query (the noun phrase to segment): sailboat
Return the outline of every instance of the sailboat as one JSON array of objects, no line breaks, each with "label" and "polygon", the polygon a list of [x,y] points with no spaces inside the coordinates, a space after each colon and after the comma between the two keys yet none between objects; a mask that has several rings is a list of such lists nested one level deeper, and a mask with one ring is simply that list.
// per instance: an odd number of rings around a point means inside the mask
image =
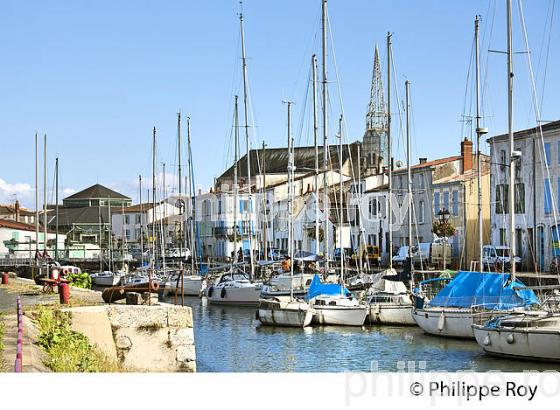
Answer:
[{"label": "sailboat", "polygon": [[[515,273],[515,264],[511,264],[512,273],[478,272],[460,271],[433,299],[424,306],[423,300],[419,297],[418,304],[413,311],[413,317],[416,322],[425,332],[436,335],[471,339],[475,338],[472,327],[474,323],[479,323],[515,310],[520,311],[526,311],[539,302],[532,291],[523,291],[524,284],[516,280]],[[475,21],[476,86],[477,94],[476,102],[477,110],[477,133],[479,138],[486,133],[486,129],[480,127],[478,36],[478,16]],[[509,209],[511,229],[515,227],[514,197],[510,196]],[[516,163],[512,160],[510,170],[510,181],[514,180],[515,176],[514,169]],[[511,254],[514,254],[514,232],[510,232],[510,238]],[[513,133],[510,111],[510,137],[513,142]],[[479,248],[482,249],[482,236],[479,235]],[[481,199],[480,190],[478,200],[480,205]],[[482,216],[479,212],[479,221]],[[510,193],[514,194],[513,188]]]},{"label": "sailboat", "polygon": [[[310,325],[315,312],[306,301],[295,299],[293,282],[294,272],[294,266],[293,261],[290,265],[290,292],[289,296],[277,296],[270,299],[261,299],[257,313],[257,317],[262,325],[305,327]],[[294,260],[294,234],[293,211],[294,188],[293,184],[295,167],[294,160],[293,139],[291,135],[291,110],[292,102],[287,102],[288,112],[288,194],[288,212],[289,214],[288,241],[290,261]]]},{"label": "sailboat", "polygon": [[[341,250],[340,277],[340,284],[326,285],[322,284],[317,276],[313,280],[308,292],[309,305],[315,309],[314,322],[325,325],[339,325],[360,326],[364,324],[368,311],[367,306],[359,302],[344,286],[344,248],[340,246]],[[328,83],[327,78],[327,63],[326,59],[327,41],[327,1],[323,0],[322,5],[322,54],[323,76],[323,130],[326,135],[327,123],[327,93],[326,88]],[[342,122],[343,118],[341,114],[339,122],[339,203],[342,208],[343,198],[343,184],[342,165],[343,145]],[[343,212],[340,208],[339,231],[342,232],[342,220]],[[325,252],[325,271],[328,271],[328,252]],[[325,249],[328,249],[328,237],[325,241]],[[328,220],[328,211],[325,211],[325,220]],[[325,144],[327,147],[328,141],[325,137]],[[342,238],[339,239],[342,246]]]},{"label": "sailboat", "polygon": [[[477,342],[485,352],[492,355],[533,360],[560,361],[560,313],[558,313],[558,300],[556,295],[542,304],[543,312],[522,312],[499,316],[481,324],[476,323],[472,325],[473,334]],[[512,117],[513,107],[512,91],[513,87],[512,32],[512,1],[508,0],[507,4],[508,58],[508,127],[511,152],[510,181],[514,178],[516,164],[514,160],[514,138]],[[510,254],[515,257],[514,236],[512,232],[514,228],[513,204],[510,202]],[[515,271],[515,264],[511,264],[513,275]],[[537,286],[533,289],[540,289],[548,287]],[[539,116],[538,105],[535,113]],[[526,288],[519,291],[529,292]]]},{"label": "sailboat", "polygon": [[[392,256],[390,252],[388,269],[379,274],[374,276],[374,281],[367,291],[367,298],[369,307],[368,318],[368,323],[407,325],[416,325],[412,315],[412,295],[393,267]],[[392,195],[392,165],[391,152],[392,148],[391,135],[391,81],[391,63],[392,51],[391,34],[387,33],[387,126],[389,166],[388,170],[389,182],[388,211],[389,247],[392,251],[392,211],[391,207]],[[407,81],[406,85],[407,95],[406,107],[407,125],[407,156],[408,178],[409,224],[409,243],[412,243],[411,217],[412,212],[411,207],[412,200],[410,166],[409,94],[409,84]],[[377,49],[374,64],[378,64]],[[374,65],[374,73],[376,69]]]}]

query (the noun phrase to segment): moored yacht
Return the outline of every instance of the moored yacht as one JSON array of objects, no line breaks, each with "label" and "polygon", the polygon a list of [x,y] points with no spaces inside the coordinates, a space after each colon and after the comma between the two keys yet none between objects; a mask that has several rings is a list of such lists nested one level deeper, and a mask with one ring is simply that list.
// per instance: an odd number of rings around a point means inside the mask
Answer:
[{"label": "moored yacht", "polygon": [[102,286],[107,287],[114,286],[118,285],[121,281],[125,274],[124,272],[119,272],[103,271],[91,275],[92,283],[97,286]]},{"label": "moored yacht", "polygon": [[[403,282],[396,280],[390,280],[380,275],[378,280],[374,282],[368,291],[367,295],[369,308],[368,323],[407,325],[417,325],[412,316],[412,296]],[[396,276],[396,272],[392,270],[389,272]]]},{"label": "moored yacht", "polygon": [[539,301],[533,291],[521,289],[526,285],[512,279],[508,273],[497,273],[460,271],[432,300],[423,305],[421,298],[417,299],[417,305],[413,310],[412,314],[415,321],[425,332],[439,336],[474,339],[472,325],[512,311],[523,311],[539,304]]},{"label": "moored yacht", "polygon": [[255,283],[251,282],[248,275],[241,271],[231,271],[225,273],[218,279],[216,283],[207,288],[206,292],[206,296],[210,304],[218,304],[244,306],[254,306],[258,305],[262,286],[260,283]]},{"label": "moored yacht", "polygon": [[307,302],[295,299],[289,296],[280,296],[266,299],[261,299],[257,315],[258,320],[264,325],[294,327],[305,327],[311,324],[315,311]]},{"label": "moored yacht", "polygon": [[313,280],[308,292],[308,298],[310,306],[316,311],[312,322],[319,324],[326,325],[363,326],[368,312],[368,307],[357,300],[344,286],[337,284],[322,284],[317,274]]},{"label": "moored yacht", "polygon": [[494,318],[483,324],[476,324],[472,326],[475,339],[485,352],[492,355],[531,360],[560,361],[560,314],[548,312],[525,312],[523,313],[511,314]]},{"label": "moored yacht", "polygon": [[205,278],[199,275],[192,275],[188,274],[183,276],[182,285],[181,282],[181,272],[176,272],[171,274],[165,283],[165,294],[168,295],[181,294],[181,289],[184,296],[200,296],[206,288],[206,282]]}]

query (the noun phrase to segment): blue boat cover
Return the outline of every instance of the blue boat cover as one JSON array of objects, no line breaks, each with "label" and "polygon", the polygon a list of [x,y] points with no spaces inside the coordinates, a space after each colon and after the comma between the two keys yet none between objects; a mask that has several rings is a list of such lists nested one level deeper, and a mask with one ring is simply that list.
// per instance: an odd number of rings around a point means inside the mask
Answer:
[{"label": "blue boat cover", "polygon": [[340,295],[351,296],[351,292],[347,289],[341,285],[337,284],[323,284],[320,279],[318,275],[314,275],[314,277],[310,286],[307,293],[306,300],[310,300],[318,296],[323,295]]},{"label": "blue boat cover", "polygon": [[429,302],[429,306],[469,308],[473,306],[482,306],[487,309],[498,310],[540,304],[540,301],[532,290],[526,289],[515,290],[514,288],[525,287],[523,283],[519,281],[511,281],[509,273],[497,273],[479,272],[461,271]]}]

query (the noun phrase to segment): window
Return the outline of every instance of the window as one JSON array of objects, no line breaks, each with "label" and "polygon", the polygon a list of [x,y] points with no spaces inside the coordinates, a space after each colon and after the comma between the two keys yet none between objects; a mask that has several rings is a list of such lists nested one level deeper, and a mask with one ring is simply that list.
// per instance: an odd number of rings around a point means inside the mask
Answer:
[{"label": "window", "polygon": [[435,214],[439,213],[440,209],[440,194],[439,192],[435,192],[434,195],[434,210]]},{"label": "window", "polygon": [[222,213],[222,201],[220,200],[218,200],[218,215],[221,215]]},{"label": "window", "polygon": [[378,213],[378,199],[376,198],[371,198],[369,202],[369,213],[371,217],[376,217]]},{"label": "window", "polygon": [[138,228],[136,229],[135,230],[135,238],[138,239],[140,238],[141,234],[140,232],[142,231]]},{"label": "window", "polygon": [[547,177],[544,181],[544,213],[548,215],[552,213],[552,187],[548,178]]},{"label": "window", "polygon": [[506,245],[506,229],[502,228],[500,228],[500,236],[499,241],[502,246]]},{"label": "window", "polygon": [[496,195],[495,208],[496,214],[507,214],[509,211],[509,193],[508,184],[497,184],[496,187]]},{"label": "window", "polygon": [[240,201],[240,205],[239,210],[241,213],[246,212],[251,212],[251,204],[249,200],[243,199],[241,200]]},{"label": "window", "polygon": [[424,223],[425,201],[421,200],[419,202],[419,209],[417,217],[418,221],[419,224]]},{"label": "window", "polygon": [[545,214],[551,214],[552,212],[552,189],[550,181],[547,177],[545,180],[544,195],[544,210]]},{"label": "window", "polygon": [[549,165],[551,164],[551,145],[550,143],[546,143],[544,144],[545,148],[545,156],[546,164]]},{"label": "window", "polygon": [[375,240],[376,242],[376,236],[373,234],[368,234],[368,245],[376,245]]},{"label": "window", "polygon": [[459,214],[459,202],[458,191],[456,190],[455,189],[452,193],[452,212],[454,216],[458,216]]},{"label": "window", "polygon": [[130,223],[130,219],[129,215],[125,215],[124,222],[125,224],[129,224]]},{"label": "window", "polygon": [[503,148],[501,151],[500,149],[500,168],[502,172],[505,172],[506,168],[506,152]]},{"label": "window", "polygon": [[516,254],[514,255],[521,257],[522,257],[523,253],[522,240],[523,238],[522,231],[523,233],[522,229],[517,229],[515,230],[516,236],[516,240],[515,238],[516,244],[515,242]]},{"label": "window", "polygon": [[125,232],[126,239],[129,240],[131,239],[130,230],[128,229],[126,229]]},{"label": "window", "polygon": [[419,187],[420,189],[424,189],[424,176],[425,175],[421,174],[419,176]]},{"label": "window", "polygon": [[449,211],[449,192],[444,192],[444,203],[443,208],[448,211]]},{"label": "window", "polygon": [[137,224],[141,224],[141,214],[136,214],[135,217],[135,223]]},{"label": "window", "polygon": [[515,213],[520,214],[526,213],[525,212],[525,196],[524,183],[516,183],[515,186]]}]

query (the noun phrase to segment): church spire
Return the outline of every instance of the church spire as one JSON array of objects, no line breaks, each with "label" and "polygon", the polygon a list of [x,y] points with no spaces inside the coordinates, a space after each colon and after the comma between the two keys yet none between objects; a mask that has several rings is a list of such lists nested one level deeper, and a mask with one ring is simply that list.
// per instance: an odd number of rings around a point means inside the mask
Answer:
[{"label": "church spire", "polygon": [[367,115],[366,116],[366,131],[383,131],[386,126],[386,109],[385,105],[381,70],[379,58],[379,51],[376,43],[375,49],[370,98]]},{"label": "church spire", "polygon": [[366,128],[363,140],[363,151],[364,149],[363,164],[366,172],[380,172],[383,166],[387,164],[387,153],[388,149],[387,142],[387,115],[384,97],[384,92],[378,48],[376,44],[375,49],[371,88],[370,93],[370,99],[366,116]]}]

